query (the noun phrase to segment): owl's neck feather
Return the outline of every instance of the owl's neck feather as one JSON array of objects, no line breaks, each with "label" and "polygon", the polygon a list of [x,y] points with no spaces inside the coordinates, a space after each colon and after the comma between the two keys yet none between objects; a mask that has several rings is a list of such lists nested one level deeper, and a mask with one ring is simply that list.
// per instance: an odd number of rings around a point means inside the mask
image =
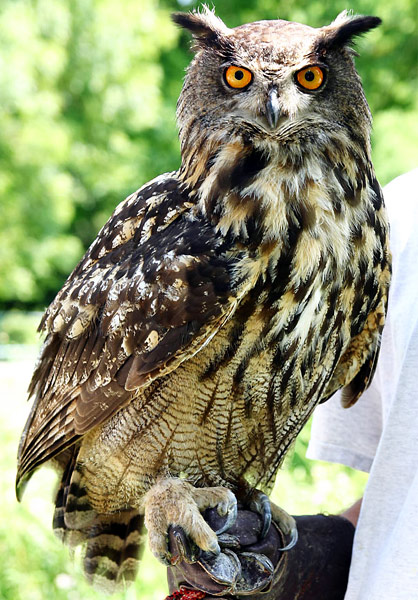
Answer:
[{"label": "owl's neck feather", "polygon": [[353,207],[360,214],[367,195],[365,190],[367,177],[374,178],[367,147],[362,147],[343,130],[336,129],[304,141],[304,145],[286,140],[271,140],[247,141],[243,135],[226,138],[215,132],[183,149],[183,160],[179,175],[200,210],[217,228],[221,234],[231,236],[239,242],[253,247],[273,243],[282,244],[295,228],[309,230],[313,238],[323,235],[324,223],[338,219],[346,239],[346,228],[344,214]]}]

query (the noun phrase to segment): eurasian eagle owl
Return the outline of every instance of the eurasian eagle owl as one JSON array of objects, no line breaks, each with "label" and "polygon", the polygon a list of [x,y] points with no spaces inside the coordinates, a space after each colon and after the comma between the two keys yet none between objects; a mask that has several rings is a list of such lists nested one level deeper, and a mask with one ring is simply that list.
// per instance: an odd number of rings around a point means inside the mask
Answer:
[{"label": "eurasian eagle owl", "polygon": [[[53,528],[68,544],[86,543],[85,570],[91,580],[106,582],[109,589],[135,576],[141,528],[145,519],[152,551],[163,560],[169,560],[166,535],[169,524],[178,523],[203,550],[218,552],[217,536],[202,519],[200,511],[214,505],[232,521],[237,497],[261,508],[264,498],[252,489],[269,489],[283,456],[317,404],[342,387],[345,406],[354,403],[372,377],[385,315],[390,272],[387,222],[380,188],[370,158],[370,114],[353,61],[352,39],[379,24],[379,18],[341,15],[332,24],[318,29],[282,20],[257,22],[230,29],[208,9],[201,13],[175,14],[173,20],[193,34],[195,55],[188,70],[177,108],[182,160],[180,170],[158,176],[120,204],[45,313],[41,325],[47,336],[29,390],[35,401],[20,443],[17,491],[20,497],[26,480],[43,462],[52,461],[62,472]],[[272,516],[291,529],[292,519],[275,508]]]}]

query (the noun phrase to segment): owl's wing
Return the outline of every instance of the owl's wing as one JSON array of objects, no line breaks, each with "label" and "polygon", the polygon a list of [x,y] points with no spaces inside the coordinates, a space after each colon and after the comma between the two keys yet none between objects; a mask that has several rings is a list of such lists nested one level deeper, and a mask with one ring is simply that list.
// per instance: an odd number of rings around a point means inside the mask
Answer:
[{"label": "owl's wing", "polygon": [[366,360],[360,368],[349,384],[342,388],[341,397],[341,403],[343,407],[348,408],[355,404],[362,394],[369,386],[375,373],[378,358],[380,350],[380,344],[377,345],[370,353]]},{"label": "owl's wing", "polygon": [[193,216],[192,204],[174,174],[166,174],[149,183],[119,205],[110,219],[44,315],[40,328],[48,333],[28,391],[35,401],[22,436],[19,452],[18,482],[42,463],[56,455],[82,435],[109,417],[132,399],[135,390],[164,375],[195,354],[218,330],[236,307],[240,294],[232,283],[233,259],[225,246],[226,242],[216,236],[211,224]]},{"label": "owl's wing", "polygon": [[[371,383],[375,372],[380,349],[380,341],[385,319],[387,303],[387,294],[382,294],[376,308],[368,314],[363,330],[352,339],[347,349],[340,359],[325,392],[322,402],[330,398],[338,389],[342,388],[341,401],[343,407],[348,408],[354,404]],[[389,280],[390,274],[389,267],[382,272],[382,280]],[[382,286],[383,291],[386,286]]]}]

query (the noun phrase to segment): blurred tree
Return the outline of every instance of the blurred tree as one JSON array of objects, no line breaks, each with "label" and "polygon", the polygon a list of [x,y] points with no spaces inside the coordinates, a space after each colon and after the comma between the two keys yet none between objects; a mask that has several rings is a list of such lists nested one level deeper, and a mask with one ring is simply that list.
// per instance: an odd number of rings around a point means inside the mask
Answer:
[{"label": "blurred tree", "polygon": [[[142,184],[159,173],[178,168],[179,153],[175,124],[175,103],[180,90],[183,70],[190,59],[188,35],[176,30],[168,18],[171,10],[188,10],[198,4],[184,0],[125,0],[121,3],[108,0],[0,0],[0,308],[41,308],[48,303],[118,202]],[[351,6],[354,12],[380,15],[385,23],[358,45],[362,55],[358,65],[375,118],[374,153],[378,175],[382,183],[417,164],[412,141],[418,128],[416,117],[417,101],[414,74],[416,58],[414,0],[383,1],[353,0]],[[346,5],[345,0],[336,0],[331,4],[316,0],[296,0],[290,5],[283,0],[223,0],[216,10],[229,26],[255,20],[281,17],[318,26],[329,23]]]},{"label": "blurred tree", "polygon": [[158,1],[126,0],[120,5],[108,0],[2,0],[0,23],[0,233],[2,241],[0,253],[0,306],[39,307],[50,300],[116,204],[125,196],[158,172],[175,168],[178,163],[173,101],[166,103],[164,88],[164,70],[160,63],[162,52],[176,45],[177,32],[170,21],[168,11],[157,8]]}]

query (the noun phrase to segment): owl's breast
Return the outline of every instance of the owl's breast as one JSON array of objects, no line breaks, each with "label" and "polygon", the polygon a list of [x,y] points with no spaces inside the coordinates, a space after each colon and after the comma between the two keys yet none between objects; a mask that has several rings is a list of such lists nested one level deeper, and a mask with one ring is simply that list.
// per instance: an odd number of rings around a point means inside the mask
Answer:
[{"label": "owl's breast", "polygon": [[284,452],[293,437],[296,420],[308,413],[316,401],[331,366],[328,354],[336,349],[329,346],[330,336],[325,333],[321,352],[315,349],[314,334],[326,312],[317,292],[311,295],[298,319],[289,309],[288,298],[277,301],[274,286],[259,283],[228,322],[203,349],[172,372],[154,383],[104,425],[100,437],[100,447],[109,446],[113,458],[117,454],[134,481],[145,490],[147,482],[161,474],[182,475],[201,485],[237,485],[243,477],[264,480],[271,470],[273,456]]},{"label": "owl's breast", "polygon": [[[231,276],[237,288],[247,290],[228,319],[201,349],[171,372],[157,379],[101,428],[99,444],[104,458],[103,448],[109,448],[109,455],[117,456],[123,468],[125,489],[146,490],[150,482],[160,475],[184,475],[199,485],[225,485],[234,488],[244,477],[255,485],[268,484],[290,445],[316,405],[326,394],[327,386],[352,339],[361,332],[369,315],[383,298],[379,275],[384,266],[386,230],[382,215],[376,232],[366,220],[368,212],[360,204],[338,210],[328,191],[311,184],[310,193],[295,197],[296,201],[277,202],[272,192],[264,199],[265,219],[271,219],[271,227],[266,225],[252,248],[241,241]],[[345,382],[344,366],[339,365],[339,382]]]}]

